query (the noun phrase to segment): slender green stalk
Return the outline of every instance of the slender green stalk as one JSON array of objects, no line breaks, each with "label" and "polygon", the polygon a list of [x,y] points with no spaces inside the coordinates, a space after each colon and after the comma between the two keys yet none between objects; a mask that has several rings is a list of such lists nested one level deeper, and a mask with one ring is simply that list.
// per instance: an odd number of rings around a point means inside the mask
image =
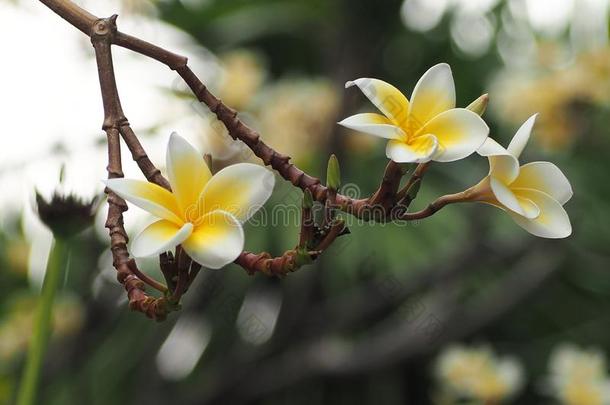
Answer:
[{"label": "slender green stalk", "polygon": [[23,372],[17,400],[17,405],[34,405],[40,374],[51,330],[53,306],[57,290],[62,280],[69,258],[69,249],[68,240],[56,238],[51,249],[44,280],[41,295],[37,305],[36,316],[25,367]]}]

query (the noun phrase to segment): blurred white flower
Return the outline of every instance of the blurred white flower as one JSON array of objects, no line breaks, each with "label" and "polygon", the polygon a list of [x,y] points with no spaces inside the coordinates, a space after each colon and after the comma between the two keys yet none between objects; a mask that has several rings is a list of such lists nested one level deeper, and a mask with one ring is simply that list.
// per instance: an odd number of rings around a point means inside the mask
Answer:
[{"label": "blurred white flower", "polygon": [[518,360],[512,357],[499,357],[487,346],[474,347],[458,346],[451,346],[444,350],[439,357],[436,369],[436,375],[444,390],[454,398],[462,398],[481,401],[487,403],[496,403],[504,401],[517,393],[521,388],[524,377],[523,367]]},{"label": "blurred white flower", "polygon": [[600,350],[583,350],[570,344],[562,344],[553,351],[549,364],[550,375],[549,380],[552,394],[561,404],[570,405],[605,405],[610,404],[610,377],[606,371],[607,367],[605,355]]}]

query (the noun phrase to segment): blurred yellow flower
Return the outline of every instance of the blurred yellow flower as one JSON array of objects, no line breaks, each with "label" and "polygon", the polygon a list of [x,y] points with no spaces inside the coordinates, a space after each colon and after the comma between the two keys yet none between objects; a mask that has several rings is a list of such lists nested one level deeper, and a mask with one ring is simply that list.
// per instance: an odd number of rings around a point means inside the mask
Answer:
[{"label": "blurred yellow flower", "polygon": [[550,371],[550,381],[553,395],[564,405],[605,405],[610,404],[610,379],[606,371],[606,359],[602,352],[595,350],[585,351],[571,345],[563,344],[556,348],[551,356],[549,367]]},{"label": "blurred yellow flower", "polygon": [[[33,331],[33,325],[36,309],[37,297],[27,296],[18,299],[12,304],[5,318],[0,321],[0,364],[7,363],[26,351]],[[68,295],[61,295],[57,300],[53,308],[53,336],[57,338],[72,335],[79,331],[83,323],[83,312],[82,305],[76,297]]]},{"label": "blurred yellow flower", "polygon": [[223,70],[219,92],[221,99],[228,105],[238,110],[246,109],[264,83],[266,75],[263,63],[260,56],[251,51],[241,49],[226,53],[220,57],[220,59]]},{"label": "blurred yellow flower", "polygon": [[15,238],[7,241],[5,248],[5,255],[7,262],[7,269],[23,276],[27,276],[30,246],[27,241],[21,238]]},{"label": "blurred yellow flower", "polygon": [[[340,94],[329,80],[318,78],[288,78],[273,82],[266,80],[268,75],[261,57],[254,52],[246,49],[238,49],[220,56],[222,70],[221,83],[219,87],[220,98],[228,105],[240,111],[240,117],[259,130],[265,142],[291,156],[293,161],[298,164],[306,164],[320,152],[333,128],[339,110]],[[203,134],[203,142],[207,152],[212,155],[215,169],[226,167],[229,164],[252,160],[252,154],[242,143],[231,138],[222,124],[211,118],[208,127]]]},{"label": "blurred yellow flower", "polygon": [[264,140],[273,147],[291,156],[298,163],[302,163],[317,155],[334,126],[339,107],[339,94],[336,88],[329,82],[323,79],[285,79],[267,88],[261,98],[260,103],[262,107],[257,110],[257,117],[260,121],[261,132]]},{"label": "blurred yellow flower", "polygon": [[430,161],[448,162],[465,158],[477,150],[488,136],[489,129],[480,116],[469,110],[455,107],[455,87],[451,70],[448,64],[442,63],[431,67],[420,79],[414,89],[410,101],[395,87],[381,80],[369,78],[361,78],[347,83],[346,87],[357,86],[365,95],[383,114],[367,113],[356,114],[338,123],[342,126],[387,139],[386,154],[388,158],[400,163],[413,162],[419,163]]},{"label": "blurred yellow flower", "polygon": [[231,138],[225,126],[218,119],[212,118],[203,134],[202,141],[202,148],[213,157],[213,170],[214,172],[232,164],[251,161],[255,162],[254,155],[248,147],[242,142]]},{"label": "blurred yellow flower", "polygon": [[516,394],[521,387],[523,380],[523,368],[517,360],[511,357],[505,357],[501,358],[495,355],[490,348],[484,346],[478,347],[452,346],[443,351],[438,360],[436,368],[436,375],[444,390],[448,392],[453,398],[464,398],[481,401],[485,403],[499,403]]},{"label": "blurred yellow flower", "polygon": [[236,259],[243,250],[244,236],[242,224],[262,206],[272,193],[275,178],[272,172],[261,166],[243,163],[230,166],[212,175],[201,154],[183,138],[173,132],[168,143],[166,166],[171,187],[171,192],[155,184],[145,181],[120,178],[106,180],[107,187],[126,200],[160,218],[142,231],[131,244],[131,253],[136,257],[156,255],[181,245],[193,260],[208,268],[219,269]]},{"label": "blurred yellow flower", "polygon": [[558,167],[549,162],[533,162],[520,166],[518,159],[529,139],[536,118],[536,114],[527,120],[519,129],[506,149],[489,137],[478,151],[480,155],[489,157],[490,172],[480,183],[465,192],[471,194],[471,200],[487,203],[502,209],[508,213],[517,224],[532,234],[540,237],[551,238],[564,238],[570,235],[572,230],[569,218],[563,206],[573,195],[572,189],[568,180]]},{"label": "blurred yellow flower", "polygon": [[495,102],[493,111],[498,118],[506,122],[514,124],[525,120],[533,109],[541,113],[539,121],[539,141],[545,147],[551,149],[565,148],[582,135],[587,126],[583,113],[583,105],[607,106],[610,102],[610,48],[600,48],[580,54],[568,65],[564,64],[559,67],[554,67],[544,63],[526,71],[503,71],[496,79],[491,92]]}]

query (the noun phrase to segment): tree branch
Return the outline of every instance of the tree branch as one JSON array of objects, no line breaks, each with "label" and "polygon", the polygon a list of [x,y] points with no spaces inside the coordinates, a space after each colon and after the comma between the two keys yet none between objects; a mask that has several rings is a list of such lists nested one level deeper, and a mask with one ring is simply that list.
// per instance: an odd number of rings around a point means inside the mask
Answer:
[{"label": "tree branch", "polygon": [[[391,214],[402,197],[398,190],[403,174],[401,166],[393,161],[389,162],[378,190],[366,199],[353,199],[344,195],[332,193],[315,177],[309,175],[290,162],[290,157],[279,153],[262,141],[260,134],[240,120],[237,113],[212,94],[188,66],[186,57],[173,53],[153,44],[118,31],[116,25],[117,15],[101,20],[69,0],[39,0],[68,22],[90,37],[95,50],[104,109],[104,120],[103,129],[107,132],[109,152],[108,177],[123,177],[118,136],[122,137],[129,149],[133,159],[148,180],[171,191],[170,184],[150,160],[123,112],[116,84],[110,45],[115,44],[159,61],[178,73],[190,88],[198,100],[206,105],[225,126],[233,139],[243,141],[262,162],[276,170],[284,179],[312,196],[314,200],[326,205],[330,202],[336,208],[360,218],[383,220],[391,219],[414,220],[428,217],[446,205],[460,201],[459,195],[443,196],[418,213],[401,213],[394,219]],[[109,208],[107,226],[111,235],[111,247],[119,278],[128,291],[131,306],[155,318],[162,318],[167,308],[167,300],[150,298],[144,291],[142,280],[162,291],[160,283],[129,267],[130,261],[126,246],[128,240],[123,225],[122,213],[127,209],[126,202],[107,189]],[[318,245],[312,250],[303,248],[300,243],[298,248],[285,252],[282,256],[275,258],[266,253],[256,254],[244,251],[235,261],[250,273],[261,272],[268,274],[283,275],[314,259],[345,231],[343,223],[335,222],[331,224],[323,224],[322,229],[316,229],[309,244]],[[177,302],[197,271],[188,274],[188,267],[180,268],[178,256],[172,261],[161,258],[162,270],[172,292],[172,302]],[[426,166],[421,164],[409,182],[421,179]],[[382,215],[375,215],[378,209],[383,209]],[[177,284],[172,280],[179,275]]]}]

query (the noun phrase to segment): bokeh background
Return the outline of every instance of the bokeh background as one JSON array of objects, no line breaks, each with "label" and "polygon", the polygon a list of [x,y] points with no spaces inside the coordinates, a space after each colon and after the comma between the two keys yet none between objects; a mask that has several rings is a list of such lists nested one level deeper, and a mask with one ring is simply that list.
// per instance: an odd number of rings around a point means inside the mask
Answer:
[{"label": "bokeh background", "polygon": [[[79,2],[98,16],[120,13],[119,29],[189,56],[194,71],[273,146],[286,153],[310,173],[323,178],[329,153],[339,155],[345,186],[354,197],[374,191],[386,162],[383,141],[341,129],[335,122],[358,111],[372,111],[363,96],[354,89],[344,90],[344,82],[359,77],[376,77],[391,82],[409,95],[417,79],[434,63],[449,62],[456,80],[458,105],[465,106],[484,92],[491,97],[486,119],[495,139],[506,145],[520,124],[534,112],[541,112],[523,160],[551,160],[561,167],[571,181],[576,195],[566,206],[575,229],[570,239],[555,241],[538,239],[523,231],[498,209],[475,204],[451,206],[425,221],[404,226],[357,224],[314,264],[281,280],[249,275],[233,264],[220,271],[204,271],[185,298],[183,310],[158,324],[128,310],[124,292],[112,267],[102,205],[94,227],[79,237],[54,313],[55,329],[43,373],[40,404],[446,404],[610,404],[610,380],[604,354],[610,352],[610,274],[610,178],[610,55],[607,0],[249,0],[88,0]],[[35,188],[47,197],[56,188],[88,198],[102,192],[106,164],[101,101],[92,49],[86,37],[37,2],[0,0],[0,76],[2,123],[0,170],[0,403],[11,403],[19,378],[51,239],[31,208]],[[160,65],[122,49],[114,49],[117,80],[126,113],[152,159],[162,167],[168,135],[175,130],[214,157],[217,166],[254,159],[241,145],[232,143],[205,108],[197,104],[174,73]],[[485,159],[475,156],[457,163],[432,165],[415,206],[474,184],[488,170]],[[247,225],[247,249],[278,254],[296,244],[296,224]],[[269,206],[299,204],[301,193],[280,180]],[[129,233],[137,232],[149,219],[134,207],[125,214]],[[127,177],[142,177],[131,160],[123,162]],[[144,269],[157,276],[154,260],[140,262]],[[59,184],[60,167],[66,175]]]}]

